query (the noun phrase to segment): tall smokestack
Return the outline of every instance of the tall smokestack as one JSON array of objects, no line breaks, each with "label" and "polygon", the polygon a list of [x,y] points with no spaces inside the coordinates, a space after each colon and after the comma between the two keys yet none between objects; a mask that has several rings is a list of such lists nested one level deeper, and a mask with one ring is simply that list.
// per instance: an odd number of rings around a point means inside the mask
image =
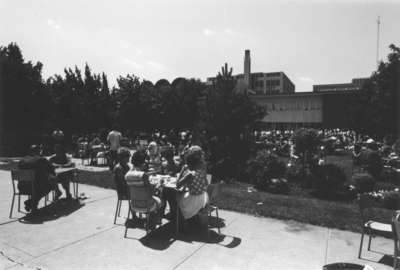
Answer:
[{"label": "tall smokestack", "polygon": [[244,81],[248,89],[250,86],[250,81],[251,67],[250,50],[245,50],[244,67]]}]

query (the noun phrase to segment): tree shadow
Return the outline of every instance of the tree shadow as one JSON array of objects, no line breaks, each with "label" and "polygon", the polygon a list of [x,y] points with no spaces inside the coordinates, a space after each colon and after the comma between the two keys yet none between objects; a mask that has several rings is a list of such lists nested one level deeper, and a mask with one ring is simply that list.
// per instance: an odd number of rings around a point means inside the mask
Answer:
[{"label": "tree shadow", "polygon": [[84,204],[78,200],[68,199],[61,199],[51,204],[41,208],[35,213],[30,213],[23,217],[19,219],[19,222],[29,224],[43,224],[44,222],[54,220],[64,216],[68,216],[79,209],[86,204]]},{"label": "tree shadow", "polygon": [[[236,237],[217,233],[214,229],[217,227],[218,223],[216,218],[210,218],[207,231],[203,230],[196,226],[188,227],[184,232],[176,233],[176,228],[175,223],[169,222],[153,230],[146,235],[139,239],[130,237],[126,238],[138,240],[143,245],[149,248],[157,250],[165,250],[176,241],[183,241],[189,243],[196,242],[212,244],[218,244],[227,248],[234,248],[240,245],[241,239]],[[128,224],[129,228],[139,228],[143,229],[143,221],[135,221],[135,222]],[[219,218],[220,226],[221,227],[225,226],[224,221]],[[227,244],[220,244],[227,239],[231,239]]]}]

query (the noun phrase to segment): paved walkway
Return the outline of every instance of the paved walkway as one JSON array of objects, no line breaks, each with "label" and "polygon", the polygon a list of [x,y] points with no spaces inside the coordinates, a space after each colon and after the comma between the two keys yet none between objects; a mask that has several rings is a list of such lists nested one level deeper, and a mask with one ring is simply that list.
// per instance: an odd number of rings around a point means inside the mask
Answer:
[{"label": "paved walkway", "polygon": [[[360,234],[304,224],[297,222],[255,217],[228,211],[221,211],[220,216],[225,220],[222,235],[212,234],[209,242],[193,235],[185,236],[175,239],[173,229],[167,224],[147,237],[142,229],[129,229],[128,239],[123,239],[124,227],[124,217],[119,218],[117,226],[112,223],[116,202],[115,191],[80,184],[80,192],[84,192],[88,198],[82,201],[82,205],[61,200],[56,205],[46,207],[49,214],[43,217],[28,221],[8,218],[11,197],[10,172],[0,170],[0,269],[203,269],[322,269],[323,265],[336,262],[351,262],[371,266],[375,269],[392,269],[381,262],[386,260],[385,254],[393,254],[393,244],[390,240],[378,237],[373,239],[372,246],[373,251],[367,251],[365,246],[362,260],[357,260],[357,256]],[[121,213],[126,217],[127,209],[125,203]],[[21,218],[22,214],[14,215]]]}]

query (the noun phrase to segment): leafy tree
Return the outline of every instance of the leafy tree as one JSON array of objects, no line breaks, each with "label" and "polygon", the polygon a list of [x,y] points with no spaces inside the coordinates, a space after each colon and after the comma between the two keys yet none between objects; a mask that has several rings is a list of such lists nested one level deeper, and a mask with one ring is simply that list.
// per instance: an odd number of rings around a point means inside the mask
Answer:
[{"label": "leafy tree", "polygon": [[207,89],[203,104],[200,125],[213,137],[210,141],[209,146],[209,150],[211,157],[211,166],[214,174],[221,177],[224,176],[230,178],[238,177],[238,173],[244,165],[248,157],[249,151],[249,142],[246,136],[249,132],[265,114],[265,109],[259,106],[251,100],[246,93],[239,93],[235,91],[236,81],[232,75],[232,68],[229,69],[226,63],[217,75],[215,83]]},{"label": "leafy tree", "polygon": [[48,117],[50,113],[51,103],[51,99],[47,90],[44,85],[41,74],[43,65],[39,62],[35,63],[25,61],[21,51],[17,44],[12,43],[5,47],[0,47],[0,86],[1,110],[0,129],[2,133],[0,136],[2,140],[0,144],[2,154],[7,155],[22,154],[28,145],[38,141],[38,139],[48,124]]},{"label": "leafy tree", "polygon": [[300,128],[294,132],[292,139],[295,146],[295,154],[299,156],[301,160],[303,165],[312,165],[313,160],[313,156],[318,152],[318,148],[321,144],[321,139],[318,134],[318,131],[314,129]]},{"label": "leafy tree", "polygon": [[399,119],[397,117],[396,109],[398,105],[398,89],[400,81],[399,77],[400,63],[400,48],[394,45],[390,45],[391,52],[388,56],[386,62],[381,62],[376,72],[374,72],[368,81],[364,86],[357,98],[351,106],[352,110],[350,115],[353,115],[353,124],[356,130],[363,134],[369,134],[381,138],[389,134],[395,134]]}]

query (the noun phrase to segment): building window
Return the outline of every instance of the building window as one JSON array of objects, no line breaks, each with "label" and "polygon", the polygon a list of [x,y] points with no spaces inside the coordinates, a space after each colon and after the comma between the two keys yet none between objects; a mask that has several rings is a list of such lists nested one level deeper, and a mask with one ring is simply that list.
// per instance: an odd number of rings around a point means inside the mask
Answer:
[{"label": "building window", "polygon": [[263,88],[264,86],[264,82],[261,80],[255,82],[255,87],[258,88]]}]

